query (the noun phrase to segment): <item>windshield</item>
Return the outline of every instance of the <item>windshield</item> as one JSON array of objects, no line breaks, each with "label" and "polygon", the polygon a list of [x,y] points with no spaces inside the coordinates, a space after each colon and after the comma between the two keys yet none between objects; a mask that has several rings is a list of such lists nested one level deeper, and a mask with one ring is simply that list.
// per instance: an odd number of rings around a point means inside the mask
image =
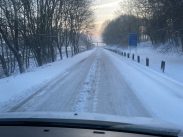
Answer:
[{"label": "windshield", "polygon": [[[81,117],[83,113],[87,113],[87,117],[97,117],[97,120],[105,120],[113,122],[117,122],[114,117],[121,122],[128,123],[128,121],[137,125],[159,126],[165,129],[165,125],[177,129],[183,129],[183,26],[183,0],[93,0],[0,0],[0,114],[0,118],[8,117],[21,118],[28,114],[38,114],[48,118],[55,113],[59,114],[66,117],[72,115]],[[83,115],[82,119],[87,119]]]}]

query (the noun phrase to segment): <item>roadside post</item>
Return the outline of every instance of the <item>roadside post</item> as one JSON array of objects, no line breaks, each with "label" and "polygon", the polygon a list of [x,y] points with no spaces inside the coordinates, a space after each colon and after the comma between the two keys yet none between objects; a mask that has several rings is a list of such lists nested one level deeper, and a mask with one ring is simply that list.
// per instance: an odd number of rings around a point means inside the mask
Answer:
[{"label": "roadside post", "polygon": [[137,62],[140,63],[140,56],[137,56]]},{"label": "roadside post", "polygon": [[146,65],[148,68],[149,64],[149,58],[146,58]]},{"label": "roadside post", "polygon": [[130,53],[127,53],[127,58],[130,58]]},{"label": "roadside post", "polygon": [[135,55],[133,53],[132,58],[133,61],[135,56]]},{"label": "roadside post", "polygon": [[161,69],[164,74],[165,68],[165,61],[162,61],[161,64]]}]

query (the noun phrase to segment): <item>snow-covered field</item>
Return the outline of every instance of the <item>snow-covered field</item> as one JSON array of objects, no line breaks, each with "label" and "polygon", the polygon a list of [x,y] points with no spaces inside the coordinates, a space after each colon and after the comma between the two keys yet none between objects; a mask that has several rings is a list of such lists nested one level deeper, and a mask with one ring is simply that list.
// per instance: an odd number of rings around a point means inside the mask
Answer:
[{"label": "snow-covered field", "polygon": [[181,52],[174,51],[170,51],[166,53],[162,52],[164,48],[163,45],[157,49],[153,48],[151,42],[145,42],[139,44],[137,49],[121,49],[120,47],[116,46],[111,47],[109,48],[115,49],[119,51],[125,51],[132,54],[134,53],[135,55],[135,60],[137,60],[137,55],[139,55],[141,59],[141,64],[144,65],[145,65],[146,58],[149,58],[150,62],[150,68],[159,72],[161,72],[160,65],[161,65],[161,61],[165,61],[166,62],[165,75],[174,79],[179,82],[183,83],[183,54],[179,53]]},{"label": "snow-covered field", "polygon": [[[26,73],[15,77],[11,77],[0,80],[0,85],[2,86],[0,89],[1,94],[0,95],[1,105],[8,101],[7,106],[1,107],[3,112],[82,112],[108,114],[131,117],[141,117],[152,118],[158,120],[163,120],[172,123],[177,126],[183,128],[183,85],[180,81],[176,81],[175,78],[171,78],[167,73],[167,68],[165,74],[155,69],[146,67],[122,56],[101,48],[96,48],[96,49],[82,53],[70,59],[53,63],[37,69],[35,71]],[[13,97],[20,102],[12,102]],[[183,72],[180,69],[179,72]]]}]

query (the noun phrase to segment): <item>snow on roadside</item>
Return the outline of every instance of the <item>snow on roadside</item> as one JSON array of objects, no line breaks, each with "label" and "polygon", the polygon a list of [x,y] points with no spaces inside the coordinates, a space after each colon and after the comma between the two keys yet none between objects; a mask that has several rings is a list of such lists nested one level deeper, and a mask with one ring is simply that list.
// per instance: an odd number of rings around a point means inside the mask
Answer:
[{"label": "snow on roadside", "polygon": [[13,104],[20,100],[33,94],[40,88],[47,84],[51,81],[55,81],[54,80],[57,76],[65,73],[66,70],[75,65],[83,60],[89,56],[93,53],[95,49],[92,50],[88,51],[87,51],[77,55],[72,58],[67,59],[60,61],[48,64],[38,68],[33,71],[18,75],[9,77],[2,79],[0,79],[0,111],[2,111],[11,104],[13,103]]},{"label": "snow on roadside", "polygon": [[122,76],[139,99],[146,108],[152,115],[154,118],[166,121],[175,124],[179,127],[183,128],[183,118],[182,120],[183,112],[183,84],[172,79],[156,71],[155,71],[137,63],[130,61],[116,54],[109,51],[105,50],[106,54],[111,57],[110,58],[119,71],[121,76]]},{"label": "snow on roadside", "polygon": [[[179,53],[175,52],[162,53],[160,48],[156,49],[152,46],[151,42],[143,42],[136,48],[138,49],[133,49],[129,50],[127,49],[123,49],[118,46],[108,46],[108,48],[116,49],[119,51],[125,51],[130,53],[130,52],[135,54],[135,61],[136,59],[138,54],[141,58],[141,64],[144,65],[145,65],[145,62],[146,58],[149,58],[150,62],[150,66],[149,67],[158,72],[161,72],[160,67],[161,61],[165,61],[166,62],[165,75],[170,77],[178,81],[183,83],[183,55]],[[162,44],[161,49],[163,46]]]},{"label": "snow on roadside", "polygon": [[97,53],[96,57],[93,63],[90,68],[85,80],[83,83],[83,84],[80,90],[79,94],[76,98],[76,101],[74,106],[73,107],[74,112],[87,112],[88,109],[90,109],[90,103],[93,106],[92,109],[95,109],[97,99],[96,98],[95,88],[96,80],[97,69],[99,61],[99,54]]}]

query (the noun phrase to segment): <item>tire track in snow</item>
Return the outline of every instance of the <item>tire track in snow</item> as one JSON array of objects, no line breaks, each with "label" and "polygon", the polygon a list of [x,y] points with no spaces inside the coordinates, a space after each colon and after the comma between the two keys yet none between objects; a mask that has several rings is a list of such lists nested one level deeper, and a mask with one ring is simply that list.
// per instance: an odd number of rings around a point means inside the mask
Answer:
[{"label": "tire track in snow", "polygon": [[75,105],[73,107],[73,111],[76,112],[86,112],[90,110],[91,108],[93,112],[94,111],[95,111],[97,103],[97,94],[95,89],[96,87],[96,80],[99,61],[99,53],[97,53],[96,57],[93,63],[90,68],[85,80],[83,83],[79,92],[79,94],[76,98]]}]

